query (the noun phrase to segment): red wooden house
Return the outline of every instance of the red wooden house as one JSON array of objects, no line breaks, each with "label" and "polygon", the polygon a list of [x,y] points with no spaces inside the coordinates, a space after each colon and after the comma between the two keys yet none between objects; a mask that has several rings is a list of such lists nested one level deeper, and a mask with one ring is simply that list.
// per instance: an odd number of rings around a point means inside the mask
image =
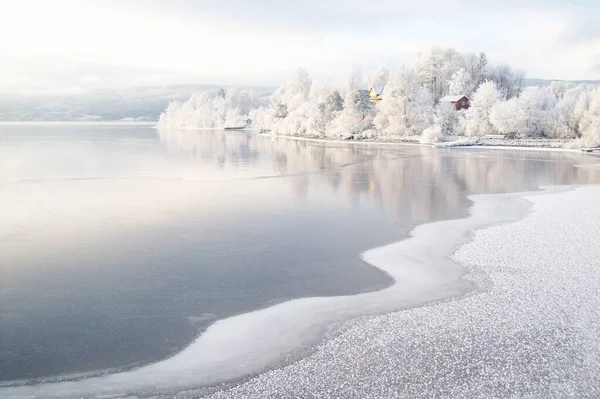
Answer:
[{"label": "red wooden house", "polygon": [[455,108],[457,110],[468,109],[470,105],[470,101],[468,97],[464,95],[449,95],[440,99],[440,103],[448,103],[452,104]]}]

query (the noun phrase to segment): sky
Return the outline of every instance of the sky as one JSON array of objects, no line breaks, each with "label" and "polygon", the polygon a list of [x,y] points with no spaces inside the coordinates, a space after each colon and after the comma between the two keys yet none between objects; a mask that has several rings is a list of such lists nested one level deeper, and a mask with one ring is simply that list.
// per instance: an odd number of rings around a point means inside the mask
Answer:
[{"label": "sky", "polygon": [[529,78],[576,80],[600,78],[600,0],[477,0],[412,0],[123,0],[0,0],[0,88],[0,92],[24,95],[74,93],[107,88],[176,84],[222,84],[274,86],[283,82],[300,66],[321,80],[333,79],[355,67],[367,73],[379,67],[393,68],[411,64],[417,54],[432,45],[452,47],[461,52],[485,52],[492,63],[504,63],[523,70]]}]

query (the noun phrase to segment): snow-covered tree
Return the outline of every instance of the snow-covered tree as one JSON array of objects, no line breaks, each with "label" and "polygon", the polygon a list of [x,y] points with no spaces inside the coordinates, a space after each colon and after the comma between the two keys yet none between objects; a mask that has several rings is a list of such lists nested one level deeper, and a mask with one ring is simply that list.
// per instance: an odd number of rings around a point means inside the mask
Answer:
[{"label": "snow-covered tree", "polygon": [[451,79],[449,83],[449,95],[471,95],[472,89],[473,80],[465,68],[461,68],[453,74]]},{"label": "snow-covered tree", "polygon": [[431,126],[430,126],[423,131],[420,140],[421,143],[434,143],[438,142],[443,135],[439,125],[435,124]]},{"label": "snow-covered tree", "polygon": [[[600,88],[592,85],[573,85],[563,82],[553,82],[547,87],[524,87],[522,74],[507,66],[490,64],[485,54],[461,53],[449,48],[433,47],[419,55],[413,67],[400,69],[391,73],[382,67],[363,80],[357,69],[353,69],[342,90],[338,91],[328,84],[314,85],[306,70],[299,69],[291,80],[274,91],[267,104],[250,90],[240,89],[222,89],[217,92],[193,94],[187,102],[170,104],[160,118],[158,127],[169,129],[192,128],[222,128],[226,126],[243,126],[250,120],[254,127],[269,129],[275,134],[354,139],[377,136],[410,136],[421,135],[424,142],[432,142],[444,137],[459,134],[481,136],[498,132],[513,137],[547,137],[561,139],[580,139],[584,145],[600,145]],[[471,98],[471,108],[465,111],[457,111],[449,104],[436,105],[442,95],[455,95],[466,94]],[[385,86],[381,102],[370,103],[367,90],[371,86]]]},{"label": "snow-covered tree", "polygon": [[298,107],[307,100],[308,94],[312,83],[306,70],[302,69],[299,69],[291,81],[278,88],[273,94],[271,100],[271,113],[275,119],[282,119],[287,117],[290,112]]},{"label": "snow-covered tree", "polygon": [[366,90],[360,88],[361,80],[354,70],[350,75],[344,94],[343,109],[336,113],[336,117],[331,123],[328,135],[334,138],[341,138],[345,139],[362,137],[363,133],[371,126],[372,120],[371,104],[370,104]]},{"label": "snow-covered tree", "polygon": [[159,128],[168,129],[195,128],[222,128],[228,126],[245,126],[249,117],[250,112],[260,106],[260,101],[250,90],[237,90],[233,89],[228,91],[221,89],[216,94],[202,93],[196,93],[191,96],[189,100],[182,103],[176,102],[171,103],[161,115],[158,124]]},{"label": "snow-covered tree", "polygon": [[[594,87],[585,85],[579,85],[566,88],[553,109],[549,121],[549,135],[554,138],[569,139],[581,138],[582,133],[580,123],[585,116],[589,108]],[[556,92],[555,87],[552,87],[553,92]]]},{"label": "snow-covered tree", "polygon": [[524,74],[520,71],[514,71],[509,65],[501,65],[487,69],[487,78],[495,83],[496,87],[501,93],[503,99],[509,99],[519,95],[523,87]]},{"label": "snow-covered tree", "polygon": [[520,121],[521,125],[517,133],[518,137],[539,137],[548,135],[549,123],[552,111],[557,101],[555,96],[549,88],[529,87],[519,95],[517,100],[519,107],[524,112],[524,118]]},{"label": "snow-covered tree", "polygon": [[563,98],[565,94],[569,87],[567,83],[563,81],[552,81],[550,85],[551,90],[555,97],[559,100]]},{"label": "snow-covered tree", "polygon": [[307,71],[303,69],[299,69],[291,80],[277,89],[272,96],[269,114],[273,120],[270,127],[274,134],[289,135],[301,135],[305,133],[306,127],[303,123],[310,109],[309,98],[312,82]]},{"label": "snow-covered tree", "polygon": [[464,59],[453,48],[445,48],[434,46],[419,54],[415,63],[414,69],[417,81],[420,85],[428,90],[435,102],[436,102],[448,92],[449,83],[455,72],[464,67]]},{"label": "snow-covered tree", "polygon": [[587,107],[581,114],[581,118],[579,122],[579,129],[581,132],[581,137],[584,145],[592,147],[593,146],[600,146],[600,87],[590,91],[588,96]]},{"label": "snow-covered tree", "polygon": [[331,130],[332,124],[338,115],[343,109],[343,100],[339,92],[334,90],[329,85],[314,85],[311,89],[309,97],[309,106],[307,110],[306,118],[304,122],[306,126],[306,134],[313,137],[323,137]]},{"label": "snow-covered tree", "polygon": [[515,137],[520,128],[520,124],[524,119],[525,112],[519,108],[519,104],[516,98],[503,101],[499,101],[494,105],[493,105],[489,115],[490,121],[495,129],[500,133],[511,137]]},{"label": "snow-covered tree", "polygon": [[539,137],[549,135],[549,126],[553,108],[557,100],[555,96],[550,88],[529,87],[523,91],[519,97],[514,98],[496,103],[492,108],[490,115],[490,119],[494,127],[501,133],[514,137]]},{"label": "snow-covered tree", "polygon": [[462,115],[462,111],[457,111],[453,105],[448,103],[441,103],[436,107],[434,117],[434,124],[438,126],[440,135],[445,136],[450,136],[455,134],[459,122]]},{"label": "snow-covered tree", "polygon": [[488,74],[489,62],[487,57],[485,53],[481,52],[476,60],[477,62],[475,71],[472,75],[474,76],[477,86],[484,82],[488,79]]},{"label": "snow-covered tree", "polygon": [[387,83],[389,79],[390,73],[390,71],[384,68],[380,67],[371,74],[368,80],[368,85],[373,87],[380,86],[385,86]]},{"label": "snow-covered tree", "polygon": [[469,109],[465,111],[465,118],[462,123],[465,134],[469,136],[481,136],[497,132],[490,120],[490,115],[492,108],[501,100],[502,95],[493,82],[489,81],[480,85],[473,95],[471,100],[471,104]]},{"label": "snow-covered tree", "polygon": [[420,87],[417,81],[417,77],[411,70],[404,68],[393,73],[390,78],[382,95],[382,100],[377,106],[377,114],[374,119],[374,125],[376,129],[380,134],[389,136],[396,135],[414,135],[421,134],[422,131],[431,125],[431,121],[433,114],[433,100],[429,92]]}]

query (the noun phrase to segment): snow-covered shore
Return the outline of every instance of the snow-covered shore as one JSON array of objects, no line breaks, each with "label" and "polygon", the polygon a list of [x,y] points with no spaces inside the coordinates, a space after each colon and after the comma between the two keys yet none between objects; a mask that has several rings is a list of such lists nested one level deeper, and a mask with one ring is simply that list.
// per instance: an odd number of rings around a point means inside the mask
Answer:
[{"label": "snow-covered shore", "polygon": [[[493,210],[487,206],[504,200],[505,205],[524,198],[533,203],[533,211],[521,220],[475,231],[472,241],[455,251],[451,259],[469,269],[466,279],[478,285],[477,291],[460,299],[374,317],[363,318],[346,323],[341,331],[319,346],[314,354],[290,366],[263,374],[236,388],[215,394],[214,398],[246,397],[255,398],[296,396],[330,398],[404,398],[427,397],[479,398],[502,397],[538,398],[599,397],[600,390],[600,248],[597,244],[600,215],[600,186],[584,186],[573,190],[549,195],[503,196],[483,196],[475,198],[472,219]],[[374,252],[383,255],[389,250],[379,249]],[[438,237],[449,233],[438,230]]]},{"label": "snow-covered shore", "polygon": [[[390,389],[400,389],[393,379],[406,379],[408,383],[450,371],[442,369],[446,363],[428,362],[416,352],[426,342],[436,344],[439,351],[432,354],[448,360],[459,353],[466,374],[489,361],[483,353],[469,359],[469,342],[477,342],[476,351],[483,351],[487,339],[496,359],[514,356],[509,346],[503,352],[487,328],[503,333],[496,324],[503,322],[483,308],[506,313],[505,304],[527,304],[531,294],[525,290],[510,292],[500,303],[494,285],[505,283],[504,278],[513,271],[533,293],[541,295],[544,287],[538,287],[539,270],[531,270],[525,261],[538,257],[551,263],[546,266],[549,276],[578,280],[591,259],[600,259],[597,248],[589,248],[580,258],[581,244],[570,246],[574,242],[584,243],[597,237],[596,221],[600,215],[600,205],[590,200],[600,195],[600,187],[584,187],[574,191],[555,195],[526,194],[527,199],[535,203],[535,212],[523,221],[477,232],[474,242],[461,248],[452,261],[448,256],[469,239],[470,232],[490,226],[522,219],[530,205],[523,194],[486,195],[473,197],[474,204],[469,218],[422,225],[415,229],[409,239],[363,253],[365,261],[389,273],[396,281],[392,287],[379,291],[352,296],[328,298],[303,298],[217,322],[181,353],[163,361],[129,371],[93,378],[32,386],[1,388],[0,397],[63,398],[187,389],[234,379],[281,364],[316,342],[328,331],[329,336],[314,354],[285,368],[266,373],[224,395],[272,397],[301,392],[337,392],[344,397],[390,396]],[[536,308],[524,307],[509,320],[516,324],[505,326],[511,330],[524,327],[519,315],[530,323]],[[443,389],[454,392],[465,385],[464,374],[457,381],[448,373]],[[553,233],[550,242],[559,240],[550,247],[529,231],[542,228]],[[406,352],[425,363],[417,366],[387,343],[394,343],[412,349]],[[356,317],[406,310],[385,316],[368,317],[344,323],[342,330],[325,328]],[[523,344],[513,335],[499,338],[513,340],[515,345],[535,345],[527,334]],[[600,301],[583,286],[587,299],[574,295],[575,300]],[[572,259],[586,260],[571,275]],[[337,367],[329,361],[352,362],[352,368]],[[426,389],[421,380],[416,386],[408,385],[406,389]],[[502,229],[486,241],[481,239],[495,229]],[[491,373],[504,364],[488,364]],[[372,378],[362,389],[354,384]],[[522,241],[513,243],[513,228]],[[470,272],[465,278],[466,270],[455,261],[468,265]],[[549,248],[555,248],[550,259],[544,253]],[[368,376],[369,370],[379,370],[379,376]],[[478,248],[484,248],[481,259],[477,257]],[[373,358],[363,351],[371,347]],[[362,378],[345,379],[353,373]],[[504,257],[515,264],[503,264]],[[472,316],[478,320],[475,325],[469,320]],[[560,347],[555,355],[564,356]],[[488,267],[484,261],[497,262]],[[472,264],[471,258],[484,264]],[[498,282],[492,279],[497,271]],[[560,301],[568,299],[561,294]],[[387,383],[380,376],[390,379]]]},{"label": "snow-covered shore", "polygon": [[466,138],[456,138],[446,141],[434,143],[424,143],[420,141],[420,136],[398,136],[397,138],[375,139],[351,140],[317,138],[297,136],[275,135],[263,134],[273,137],[282,138],[299,141],[306,141],[318,143],[328,143],[362,146],[403,146],[410,145],[425,146],[441,148],[478,148],[508,150],[543,151],[553,151],[577,153],[581,154],[582,150],[578,146],[576,142],[572,140],[530,139],[526,140],[518,139],[504,139],[500,140],[496,139]]}]

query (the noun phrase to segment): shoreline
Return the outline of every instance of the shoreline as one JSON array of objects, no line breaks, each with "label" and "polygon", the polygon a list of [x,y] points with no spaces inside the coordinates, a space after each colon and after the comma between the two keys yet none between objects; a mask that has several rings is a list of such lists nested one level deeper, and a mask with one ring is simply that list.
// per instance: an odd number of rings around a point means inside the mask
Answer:
[{"label": "shoreline", "polygon": [[546,187],[549,195],[522,195],[522,199],[531,203],[530,210],[522,219],[475,230],[469,241],[453,252],[450,258],[470,271],[466,278],[477,284],[480,290],[472,295],[400,312],[352,320],[345,324],[338,334],[319,344],[314,354],[295,363],[257,376],[239,386],[206,396],[212,399],[287,397],[299,392],[306,396],[374,398],[452,397],[457,398],[525,397],[529,398],[596,397],[600,394],[600,305],[598,261],[600,250],[596,244],[598,230],[596,221],[600,213],[600,206],[596,199],[600,192],[600,184]]},{"label": "shoreline", "polygon": [[[345,140],[323,139],[304,137],[280,135],[271,135],[267,133],[260,133],[266,137],[282,138],[299,141],[306,141],[329,144],[345,144],[363,146],[413,146],[428,147],[442,149],[489,149],[508,150],[531,151],[554,152],[565,152],[586,155],[581,149],[575,148],[533,146],[513,145],[496,145],[483,143],[463,144],[454,142],[450,141],[446,142],[430,143],[421,143],[414,141],[386,141],[364,140]],[[512,142],[519,143],[518,139]]]},{"label": "shoreline", "polygon": [[[584,153],[581,148],[573,148],[545,146],[535,146],[519,145],[519,143],[525,139],[502,139],[509,144],[494,144],[483,142],[474,142],[470,143],[462,141],[449,141],[433,143],[423,143],[419,142],[415,139],[380,141],[371,139],[359,140],[343,140],[285,135],[273,135],[268,132],[261,132],[261,129],[251,128],[236,130],[239,132],[256,132],[263,137],[289,139],[287,140],[310,142],[324,144],[331,144],[364,147],[378,146],[383,147],[392,147],[407,146],[426,147],[442,149],[483,149],[506,150],[574,153],[584,155],[594,155],[594,153]],[[225,130],[218,128],[182,128],[174,130],[193,131],[214,131]],[[572,140],[563,142],[566,144],[572,144],[576,141]],[[527,139],[531,141],[539,140],[537,139]],[[161,129],[155,125],[154,127],[158,130]],[[542,143],[544,139],[539,139]],[[483,138],[476,138],[480,140]]]},{"label": "shoreline", "polygon": [[[469,271],[449,258],[460,247],[471,240],[474,231],[524,218],[531,208],[531,203],[522,197],[549,194],[572,189],[569,187],[554,187],[545,191],[510,194],[488,194],[469,197],[473,201],[469,217],[420,225],[412,230],[408,238],[398,242],[366,251],[360,255],[364,261],[390,275],[394,280],[394,285],[379,291],[340,297],[314,297],[291,300],[271,307],[220,320],[213,324],[184,350],[167,359],[127,371],[73,381],[67,381],[30,386],[14,386],[0,389],[0,394],[8,397],[59,398],[95,395],[116,395],[125,392],[160,392],[208,387],[244,378],[271,369],[281,367],[289,357],[320,342],[333,325],[360,317],[418,308],[442,301],[454,301],[476,293],[481,288],[467,278]],[[437,242],[431,237],[445,237]]]},{"label": "shoreline", "polygon": [[[520,141],[525,139],[502,139],[506,144],[495,144],[475,142],[473,143],[464,143],[460,141],[449,141],[433,143],[421,143],[415,139],[380,141],[372,139],[360,140],[341,140],[298,136],[280,135],[272,135],[257,128],[249,128],[245,129],[233,130],[240,132],[257,132],[260,136],[276,138],[283,138],[298,141],[305,141],[326,144],[345,144],[359,146],[380,146],[384,147],[405,146],[416,146],[449,149],[453,148],[460,149],[475,149],[479,148],[486,149],[552,152],[561,152],[576,153],[584,155],[596,155],[593,153],[589,153],[583,152],[581,148],[574,148],[543,146],[536,146],[518,145]],[[97,121],[91,120],[89,121],[0,121],[0,126],[37,125],[95,125],[99,126],[104,125],[119,125],[130,126],[135,125],[152,127],[159,131],[158,121],[124,121],[120,120],[108,121]],[[227,129],[219,128],[179,128],[171,130],[196,131],[224,131]],[[526,139],[530,141],[538,140],[542,141],[546,139]],[[576,140],[571,140],[564,143],[574,143]],[[456,136],[463,139],[466,137]]]}]

